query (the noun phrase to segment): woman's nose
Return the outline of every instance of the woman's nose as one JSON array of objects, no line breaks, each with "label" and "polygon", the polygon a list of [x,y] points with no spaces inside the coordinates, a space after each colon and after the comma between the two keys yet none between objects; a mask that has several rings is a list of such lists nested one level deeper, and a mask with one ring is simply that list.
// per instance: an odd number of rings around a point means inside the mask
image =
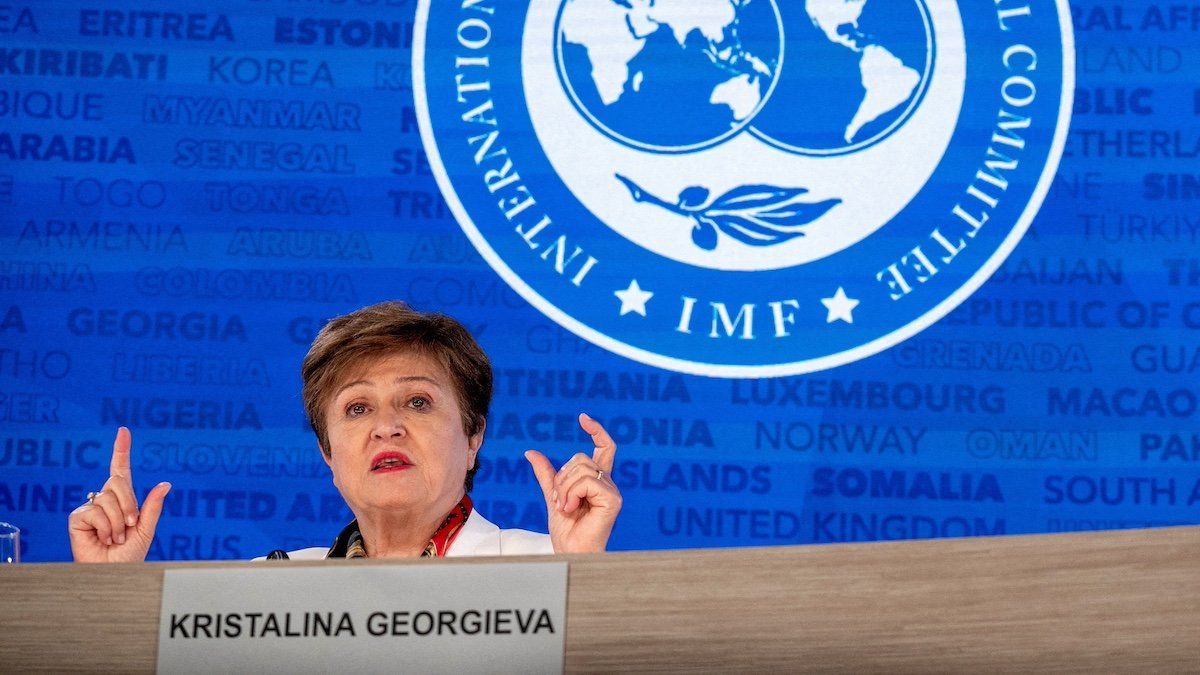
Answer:
[{"label": "woman's nose", "polygon": [[395,414],[381,415],[378,422],[373,429],[373,436],[378,439],[401,437],[406,435],[406,430],[400,416]]}]

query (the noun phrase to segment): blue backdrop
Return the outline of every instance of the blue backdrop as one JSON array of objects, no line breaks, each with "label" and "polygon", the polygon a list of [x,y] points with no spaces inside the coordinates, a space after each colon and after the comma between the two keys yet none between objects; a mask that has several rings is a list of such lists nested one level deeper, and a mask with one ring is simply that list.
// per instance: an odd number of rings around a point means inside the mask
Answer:
[{"label": "blue backdrop", "polygon": [[940,322],[881,354],[830,370],[780,378],[720,379],[648,367],[588,343],[529,306],[475,251],[440,195],[419,134],[410,67],[416,4],[411,0],[213,0],[145,9],[145,2],[0,4],[0,517],[23,528],[26,561],[68,560],[65,516],[104,481],[115,427],[133,428],[135,480],[140,491],[163,479],[173,482],[152,559],[249,558],[269,550],[326,544],[350,517],[306,428],[299,398],[298,362],[325,318],[389,298],[453,315],[468,325],[495,362],[497,389],[474,495],[478,509],[502,526],[544,530],[545,508],[521,452],[534,446],[561,460],[587,446],[573,419],[582,410],[603,421],[620,446],[614,475],[626,503],[611,544],[615,549],[774,545],[1146,527],[1200,522],[1200,213],[1200,3],[1078,2],[1072,8],[1077,60],[1074,113],[1060,169],[1028,234],[993,278]]}]

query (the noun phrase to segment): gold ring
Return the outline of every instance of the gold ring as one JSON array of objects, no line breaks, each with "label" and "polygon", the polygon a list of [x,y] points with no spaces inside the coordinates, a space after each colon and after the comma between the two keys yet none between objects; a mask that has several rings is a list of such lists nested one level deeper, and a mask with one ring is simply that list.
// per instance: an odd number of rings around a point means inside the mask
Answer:
[{"label": "gold ring", "polygon": [[100,491],[98,492],[89,492],[87,495],[87,501],[89,504],[93,504],[96,497],[103,493]]}]

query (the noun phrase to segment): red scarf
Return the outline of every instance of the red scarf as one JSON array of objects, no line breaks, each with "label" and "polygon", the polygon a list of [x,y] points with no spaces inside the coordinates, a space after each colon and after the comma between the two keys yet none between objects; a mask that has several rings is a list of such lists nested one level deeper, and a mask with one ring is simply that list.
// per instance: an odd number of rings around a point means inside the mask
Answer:
[{"label": "red scarf", "polygon": [[[457,537],[473,510],[473,503],[469,495],[464,495],[462,499],[454,506],[431,537],[420,557],[444,557]],[[357,522],[354,521],[339,535],[326,557],[331,558],[364,558],[368,557]]]},{"label": "red scarf", "polygon": [[439,527],[434,533],[422,554],[422,557],[444,557],[455,540],[473,510],[473,503],[469,495],[465,494],[459,502],[450,512]]}]

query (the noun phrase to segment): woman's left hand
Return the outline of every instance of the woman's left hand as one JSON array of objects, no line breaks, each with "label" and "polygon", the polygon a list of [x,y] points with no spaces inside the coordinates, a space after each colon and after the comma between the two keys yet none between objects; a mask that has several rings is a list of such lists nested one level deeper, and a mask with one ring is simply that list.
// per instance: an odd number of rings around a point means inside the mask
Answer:
[{"label": "woman's left hand", "polygon": [[535,450],[529,450],[524,454],[532,467],[547,503],[549,532],[555,553],[580,553],[604,551],[622,503],[622,498],[610,475],[614,464],[616,447],[610,436],[599,423],[585,414],[579,414],[579,425],[593,438],[594,450],[590,457],[583,453],[576,454],[556,472],[553,465],[545,455]]}]

